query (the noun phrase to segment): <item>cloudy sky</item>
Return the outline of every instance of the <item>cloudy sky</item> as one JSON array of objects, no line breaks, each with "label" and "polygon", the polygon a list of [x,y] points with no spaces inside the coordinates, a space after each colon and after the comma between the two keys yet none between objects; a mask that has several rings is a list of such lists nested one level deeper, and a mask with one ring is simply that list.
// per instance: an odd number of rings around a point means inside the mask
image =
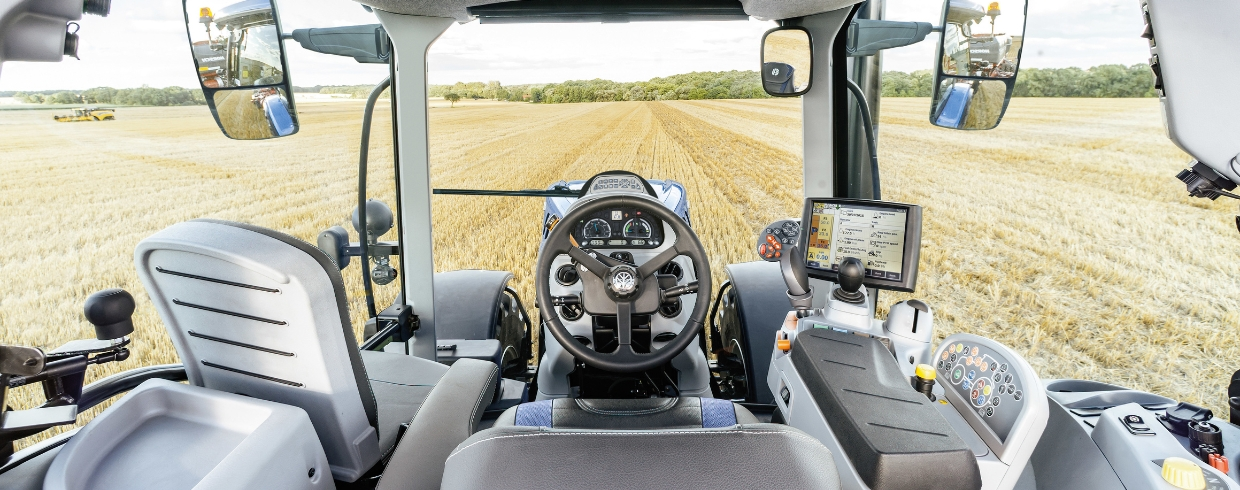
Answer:
[{"label": "cloudy sky", "polygon": [[[599,78],[626,82],[693,71],[756,68],[760,35],[774,23],[752,21],[742,22],[682,23],[487,25],[475,23],[453,26],[430,48],[430,83],[497,80],[507,84],[516,84]],[[82,89],[96,86],[129,87],[196,86],[179,0],[112,0],[112,14],[106,18],[90,16],[81,20],[81,61],[69,59],[61,63],[5,63],[0,78],[0,90]],[[1132,64],[1147,62],[1149,46],[1138,36],[1142,26],[1138,0],[1031,0],[1022,67],[1086,67],[1110,63]],[[299,86],[374,83],[386,76],[386,67],[358,64],[349,59],[308,52],[290,41],[288,57],[293,82]],[[376,23],[375,17],[350,0],[291,0],[280,3],[283,30]],[[908,71],[931,67],[937,35],[933,34],[920,44],[884,52],[884,70]],[[941,3],[933,0],[887,0],[887,19],[937,22]]]}]

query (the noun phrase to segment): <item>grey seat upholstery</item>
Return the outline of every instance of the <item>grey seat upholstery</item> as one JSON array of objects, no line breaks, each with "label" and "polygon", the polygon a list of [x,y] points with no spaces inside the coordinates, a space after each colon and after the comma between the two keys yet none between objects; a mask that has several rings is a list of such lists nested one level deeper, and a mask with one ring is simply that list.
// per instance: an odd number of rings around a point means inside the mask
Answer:
[{"label": "grey seat upholstery", "polygon": [[[422,489],[439,489],[446,459],[455,447],[475,432],[487,406],[491,401],[490,394],[495,392],[499,378],[499,369],[494,363],[471,359],[462,359],[457,361],[429,394],[403,436],[377,486],[377,490]],[[472,397],[468,393],[479,393]]]},{"label": "grey seat upholstery", "polygon": [[447,459],[441,489],[507,488],[520,489],[571,488],[609,489],[716,488],[761,488],[840,489],[839,477],[830,451],[812,437],[794,428],[775,424],[751,424],[722,429],[685,429],[666,431],[640,430],[589,430],[524,427],[497,427],[479,432],[462,442]]},{"label": "grey seat upholstery", "polygon": [[431,361],[395,353],[359,352],[347,311],[345,291],[339,271],[320,250],[294,237],[251,225],[215,220],[196,220],[173,225],[140,242],[134,254],[138,273],[167,329],[192,384],[302,407],[310,416],[337,480],[353,482],[393,450],[402,424],[410,421],[428,394],[450,368]]},{"label": "grey seat upholstery", "polygon": [[726,400],[708,398],[680,397],[674,398],[613,399],[573,399],[565,398],[525,403],[511,408],[502,413],[495,423],[495,427],[521,426],[566,429],[603,429],[626,430],[655,429],[717,428],[730,427],[740,424],[754,424],[760,421],[745,408]]}]

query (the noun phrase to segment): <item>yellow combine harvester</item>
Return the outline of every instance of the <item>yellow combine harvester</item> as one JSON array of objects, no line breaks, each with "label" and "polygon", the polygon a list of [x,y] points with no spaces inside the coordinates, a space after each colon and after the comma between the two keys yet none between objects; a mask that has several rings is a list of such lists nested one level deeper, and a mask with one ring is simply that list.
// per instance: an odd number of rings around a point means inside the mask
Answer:
[{"label": "yellow combine harvester", "polygon": [[58,122],[104,121],[115,120],[114,109],[77,108],[73,110],[73,114],[66,116],[54,115],[54,120]]}]

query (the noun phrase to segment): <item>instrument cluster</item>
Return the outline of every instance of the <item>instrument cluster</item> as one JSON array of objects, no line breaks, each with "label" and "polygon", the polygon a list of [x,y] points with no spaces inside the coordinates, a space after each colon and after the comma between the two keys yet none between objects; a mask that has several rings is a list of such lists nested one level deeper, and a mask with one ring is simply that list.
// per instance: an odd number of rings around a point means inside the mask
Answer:
[{"label": "instrument cluster", "polygon": [[574,225],[573,236],[581,247],[594,248],[656,248],[663,243],[663,227],[661,221],[634,208],[616,208],[596,213],[587,217]]}]

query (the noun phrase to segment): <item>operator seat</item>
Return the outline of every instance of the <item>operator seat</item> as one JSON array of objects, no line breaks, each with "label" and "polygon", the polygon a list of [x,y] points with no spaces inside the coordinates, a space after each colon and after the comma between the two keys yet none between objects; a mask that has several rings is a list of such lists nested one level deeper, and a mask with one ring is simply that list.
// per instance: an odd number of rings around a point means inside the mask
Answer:
[{"label": "operator seat", "polygon": [[[173,225],[140,242],[134,254],[138,273],[167,329],[191,384],[300,407],[309,414],[337,481],[353,482],[392,452],[403,425],[412,421],[434,388],[437,397],[479,400],[484,407],[494,396],[499,371],[493,363],[463,359],[451,367],[405,354],[359,351],[349,317],[343,281],[337,267],[319,249],[288,235],[247,224],[203,219]],[[462,423],[473,414],[461,414]]]},{"label": "operator seat", "polygon": [[604,400],[556,399],[522,404],[503,413],[494,427],[477,433],[462,442],[449,456],[443,471],[442,488],[718,488],[757,488],[840,489],[839,477],[830,451],[810,435],[785,425],[760,423],[748,410],[727,400],[684,397],[664,399]]}]

